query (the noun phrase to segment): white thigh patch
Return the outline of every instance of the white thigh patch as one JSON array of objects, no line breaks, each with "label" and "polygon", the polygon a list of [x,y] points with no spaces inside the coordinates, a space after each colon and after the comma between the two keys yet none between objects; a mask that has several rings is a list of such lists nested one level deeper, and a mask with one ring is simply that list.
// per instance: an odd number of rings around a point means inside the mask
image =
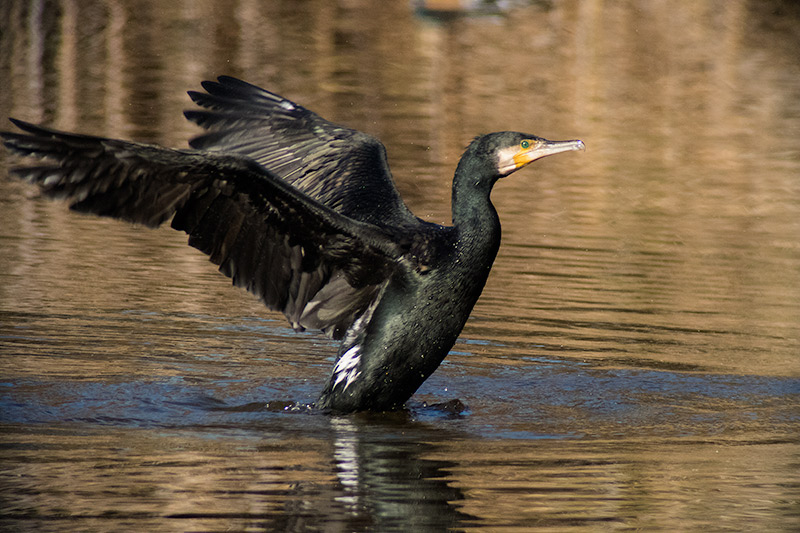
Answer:
[{"label": "white thigh patch", "polygon": [[333,371],[335,378],[334,383],[334,387],[344,381],[344,389],[354,382],[360,373],[358,366],[360,359],[360,347],[357,345],[349,349],[340,357],[335,366]]}]

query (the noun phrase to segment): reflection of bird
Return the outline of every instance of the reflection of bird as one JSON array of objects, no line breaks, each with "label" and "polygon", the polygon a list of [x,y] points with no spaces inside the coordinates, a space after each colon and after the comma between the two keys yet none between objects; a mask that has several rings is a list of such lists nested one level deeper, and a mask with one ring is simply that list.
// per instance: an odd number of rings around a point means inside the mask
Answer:
[{"label": "reflection of bird", "polygon": [[503,132],[479,136],[468,146],[455,171],[452,196],[452,226],[440,226],[417,219],[402,202],[390,175],[383,145],[371,136],[332,123],[279,96],[233,78],[222,77],[216,82],[203,82],[206,93],[190,92],[191,98],[205,110],[186,111],[186,116],[210,132],[190,141],[194,150],[176,150],[130,142],[60,132],[11,119],[24,133],[3,133],[5,144],[12,152],[45,160],[39,166],[14,168],[13,173],[40,186],[45,195],[69,199],[73,210],[117,218],[154,227],[172,218],[171,227],[189,233],[189,244],[208,254],[224,275],[261,298],[268,308],[282,311],[295,329],[317,328],[342,341],[333,372],[316,405],[335,412],[399,409],[441,362],[456,339],[481,292],[500,244],[500,224],[489,197],[495,182],[539,158],[569,150],[584,149],[581,141],[552,142],[527,134]]}]

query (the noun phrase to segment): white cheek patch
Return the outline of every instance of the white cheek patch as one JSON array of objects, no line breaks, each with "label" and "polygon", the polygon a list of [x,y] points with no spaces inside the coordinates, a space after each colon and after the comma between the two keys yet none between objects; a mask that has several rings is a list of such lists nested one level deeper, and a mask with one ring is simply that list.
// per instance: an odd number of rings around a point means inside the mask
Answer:
[{"label": "white cheek patch", "polygon": [[519,151],[519,146],[513,146],[511,147],[505,148],[498,151],[498,160],[497,165],[499,174],[504,176],[512,172],[517,169],[517,164],[514,159],[514,157]]},{"label": "white cheek patch", "polygon": [[355,380],[360,374],[358,367],[360,360],[360,347],[357,345],[349,349],[340,357],[335,366],[333,372],[335,377],[334,384],[335,388],[339,383],[344,382],[345,391]]}]

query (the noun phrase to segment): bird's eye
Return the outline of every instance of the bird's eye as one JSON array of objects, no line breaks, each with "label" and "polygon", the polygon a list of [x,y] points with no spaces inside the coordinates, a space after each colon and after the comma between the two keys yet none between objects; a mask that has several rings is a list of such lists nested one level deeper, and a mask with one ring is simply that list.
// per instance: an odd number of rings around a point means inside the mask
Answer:
[{"label": "bird's eye", "polygon": [[530,141],[526,140],[522,140],[524,141],[521,141],[520,145],[523,150],[526,150],[530,148]]}]

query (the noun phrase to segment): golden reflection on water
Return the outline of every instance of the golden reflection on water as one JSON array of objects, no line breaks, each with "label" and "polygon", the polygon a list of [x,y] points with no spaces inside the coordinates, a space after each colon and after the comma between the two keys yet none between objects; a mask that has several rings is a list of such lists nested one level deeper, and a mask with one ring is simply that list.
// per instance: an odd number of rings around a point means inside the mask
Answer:
[{"label": "golden reflection on water", "polygon": [[[649,530],[700,529],[739,529],[743,516],[769,531],[790,531],[785,516],[796,515],[796,503],[771,497],[796,479],[785,467],[785,459],[796,447],[782,443],[726,445],[678,440],[656,443],[633,439],[628,441],[484,441],[478,449],[470,440],[426,442],[433,430],[407,424],[410,439],[385,442],[362,422],[336,420],[315,430],[331,438],[330,442],[295,434],[288,449],[277,433],[263,427],[261,438],[188,435],[145,430],[74,434],[53,430],[14,435],[23,446],[9,454],[20,461],[8,469],[16,478],[17,492],[7,495],[6,504],[13,509],[37,510],[22,522],[15,511],[12,523],[32,525],[61,524],[68,530],[103,529],[113,524],[151,531],[198,530],[257,527],[268,530],[301,530],[336,523],[351,531],[402,530],[412,524],[435,531],[460,526],[590,531],[614,526]],[[50,461],[28,460],[33,445]],[[84,454],[86,445],[94,451],[90,458]]]},{"label": "golden reflection on water", "polygon": [[[135,4],[62,2],[54,12],[45,2],[8,6],[10,24],[19,24],[3,67],[12,89],[0,103],[2,112],[63,127],[181,146],[197,131],[178,112],[189,105],[184,93],[201,79],[224,73],[239,75],[285,94],[330,117],[378,135],[387,146],[400,189],[414,210],[433,221],[448,221],[449,177],[465,143],[476,133],[501,129],[531,130],[552,138],[583,137],[589,151],[544,162],[500,185],[494,195],[503,219],[506,244],[478,311],[496,318],[493,328],[514,327],[502,308],[532,309],[531,314],[559,324],[568,321],[638,327],[644,324],[667,328],[699,329],[726,341],[720,350],[706,350],[706,334],[675,351],[662,347],[644,357],[679,364],[697,364],[717,370],[798,374],[800,367],[793,356],[800,317],[798,222],[800,215],[797,150],[799,92],[790,32],[762,5],[750,8],[743,2],[641,5],[559,2],[547,9],[534,5],[503,17],[464,17],[443,22],[415,17],[403,2],[385,3],[377,10],[370,2],[289,4],[274,2]],[[57,251],[73,273],[83,261],[95,222],[82,226],[60,206],[48,205],[46,222],[57,237],[84,246]],[[186,284],[208,267],[192,250],[170,251],[169,258],[183,264],[167,271],[187,272]],[[141,253],[151,254],[156,242],[180,247],[181,237],[142,233]],[[752,349],[730,333],[778,342],[780,350],[770,350],[755,339]],[[594,343],[579,343],[582,357],[603,360]],[[609,342],[612,334],[601,326],[591,336]],[[13,235],[25,215],[8,216]],[[561,344],[540,330],[542,345]],[[12,192],[31,193],[18,184],[8,184]],[[19,291],[29,295],[38,289],[22,284]],[[521,286],[512,295],[503,289],[508,285]],[[527,324],[514,335],[530,335]]]},{"label": "golden reflection on water", "polygon": [[[198,130],[180,115],[191,104],[184,92],[219,74],[233,74],[285,95],[327,117],[381,137],[403,196],[418,215],[435,222],[448,222],[451,175],[465,144],[477,133],[514,128],[555,139],[582,138],[588,151],[546,160],[498,184],[493,196],[504,227],[504,243],[489,283],[454,352],[419,396],[435,402],[459,396],[473,409],[466,417],[388,428],[272,418],[246,402],[243,423],[228,411],[206,410],[208,402],[311,401],[325,379],[335,346],[310,335],[289,336],[282,320],[224,279],[181,235],[76,215],[57,202],[44,202],[25,184],[0,178],[0,370],[9,384],[4,422],[17,422],[6,441],[12,447],[41,446],[47,453],[16,454],[4,495],[21,493],[12,510],[18,518],[37,512],[47,516],[126,516],[163,529],[163,516],[182,516],[184,529],[208,529],[226,524],[223,513],[240,513],[241,524],[331,521],[367,531],[407,482],[451,524],[588,530],[605,525],[668,530],[735,527],[744,517],[760,530],[789,531],[797,514],[797,379],[800,375],[800,70],[797,57],[800,14],[790,1],[530,2],[505,14],[458,16],[413,11],[407,2],[345,1],[61,1],[3,2],[0,6],[0,113],[67,129],[182,147]],[[32,420],[49,429],[65,418],[68,429],[25,436]],[[166,434],[177,424],[212,436]],[[415,451],[396,437],[434,444]],[[69,490],[77,478],[89,487],[83,495]],[[107,450],[107,458],[86,457],[85,450]],[[254,433],[268,441],[249,446]],[[3,151],[0,175],[10,163]]]}]

